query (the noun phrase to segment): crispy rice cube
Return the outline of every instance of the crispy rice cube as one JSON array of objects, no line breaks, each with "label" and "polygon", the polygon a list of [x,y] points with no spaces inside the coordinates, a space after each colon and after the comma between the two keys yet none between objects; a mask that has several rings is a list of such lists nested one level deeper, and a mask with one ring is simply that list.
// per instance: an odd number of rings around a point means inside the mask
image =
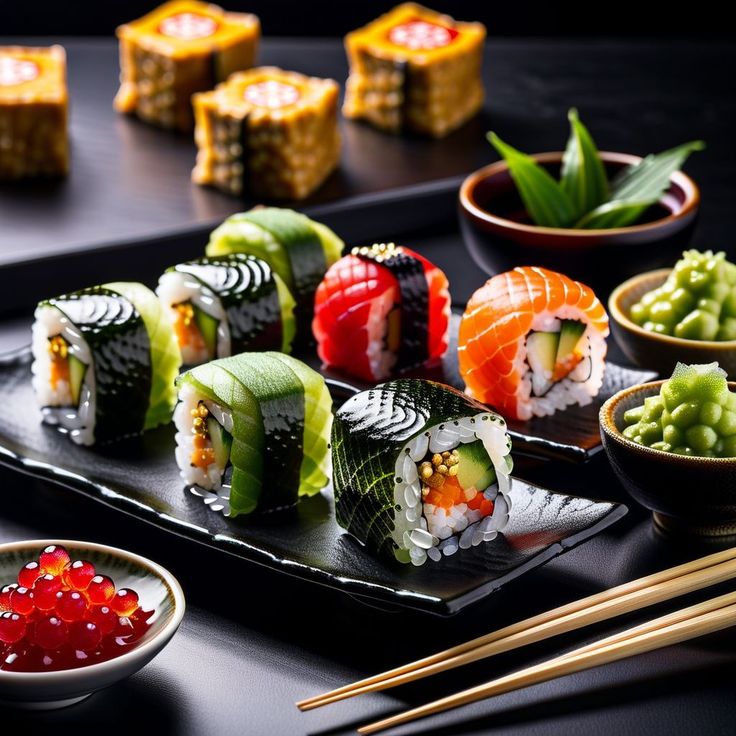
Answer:
[{"label": "crispy rice cube", "polygon": [[486,32],[483,24],[460,22],[414,3],[404,3],[360,29],[354,31],[346,36],[345,42],[350,68],[343,111],[346,117],[365,120],[378,128],[394,133],[406,130],[437,137],[447,135],[476,114],[483,102],[482,57]]},{"label": "crispy rice cube", "polygon": [[66,82],[66,54],[61,46],[37,48],[8,46],[0,48],[0,179],[15,179],[28,177],[65,175],[69,170],[68,117],[68,96]]},{"label": "crispy rice cube", "polygon": [[245,192],[268,199],[303,199],[317,189],[338,164],[340,156],[340,138],[338,130],[338,85],[334,80],[314,78],[272,67],[262,67],[235,74],[214,90],[194,96],[196,124],[195,138],[198,148],[197,161],[192,176],[193,182],[213,186],[234,196]]},{"label": "crispy rice cube", "polygon": [[166,128],[191,131],[194,123],[191,101],[193,93],[211,89],[234,72],[250,68],[255,62],[260,35],[260,24],[256,15],[225,12],[218,6],[193,0],[171,0],[142,18],[121,26],[117,30],[120,46],[121,86],[114,100],[114,109],[124,113],[133,113],[145,121]]}]

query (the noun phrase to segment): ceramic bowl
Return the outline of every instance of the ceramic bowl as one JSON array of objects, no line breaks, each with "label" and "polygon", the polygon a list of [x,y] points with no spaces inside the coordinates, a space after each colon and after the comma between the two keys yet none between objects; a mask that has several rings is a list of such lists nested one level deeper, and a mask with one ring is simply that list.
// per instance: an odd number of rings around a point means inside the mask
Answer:
[{"label": "ceramic bowl", "polygon": [[[705,537],[723,537],[736,535],[736,458],[712,458],[681,456],[642,446],[624,437],[621,433],[624,427],[623,417],[626,410],[642,404],[645,398],[659,394],[663,381],[656,381],[624,389],[605,402],[600,411],[600,423],[603,445],[615,474],[631,496],[653,513],[654,524],[664,532]],[[730,390],[736,390],[736,383],[729,383]]]},{"label": "ceramic bowl", "polygon": [[[562,272],[606,294],[625,277],[676,261],[688,245],[698,209],[700,197],[698,187],[691,178],[679,171],[672,175],[670,188],[655,207],[650,208],[647,221],[629,227],[594,230],[551,228],[535,226],[529,222],[505,161],[499,161],[469,175],[461,185],[459,197],[460,223],[465,244],[474,261],[491,276],[520,265],[538,265]],[[600,152],[610,178],[627,165],[641,161],[640,157],[620,153]],[[562,152],[535,154],[534,159],[557,177],[561,167]]]},{"label": "ceramic bowl", "polygon": [[0,545],[0,580],[4,584],[15,580],[18,570],[28,561],[37,558],[41,550],[51,544],[64,545],[73,559],[84,559],[94,563],[97,572],[111,576],[118,587],[131,587],[139,594],[142,607],[155,611],[150,628],[134,647],[114,659],[75,669],[36,673],[8,671],[0,669],[0,705],[35,709],[49,709],[68,706],[80,701],[91,694],[133,674],[153,659],[169,642],[180,625],[185,609],[183,590],[173,575],[157,564],[133,553],[99,544],[66,540],[33,540]]},{"label": "ceramic bowl", "polygon": [[730,377],[736,377],[736,341],[705,341],[684,339],[655,333],[645,330],[629,318],[631,306],[640,300],[644,294],[661,285],[670,273],[671,269],[661,269],[638,275],[622,283],[612,292],[608,305],[612,329],[616,341],[626,356],[638,366],[655,370],[663,377],[670,375],[678,361],[688,364],[718,362]]}]

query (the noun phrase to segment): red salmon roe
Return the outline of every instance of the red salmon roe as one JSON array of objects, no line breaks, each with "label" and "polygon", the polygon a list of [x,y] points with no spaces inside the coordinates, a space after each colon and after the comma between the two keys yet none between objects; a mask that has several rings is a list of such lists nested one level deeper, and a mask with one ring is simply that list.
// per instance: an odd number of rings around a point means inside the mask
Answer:
[{"label": "red salmon roe", "polygon": [[102,634],[99,628],[94,622],[86,621],[76,621],[69,626],[68,642],[73,649],[86,652],[91,651],[98,647],[102,639]]},{"label": "red salmon roe", "polygon": [[38,610],[45,611],[50,611],[54,609],[56,602],[56,593],[60,591],[61,587],[61,579],[51,574],[47,573],[38,578],[34,584],[33,589],[35,605]]},{"label": "red salmon roe", "polygon": [[12,610],[16,613],[26,616],[36,609],[32,591],[25,587],[18,587],[13,590],[10,595],[10,605]]},{"label": "red salmon roe", "polygon": [[110,603],[110,607],[118,616],[125,617],[131,616],[139,607],[139,597],[133,590],[122,588],[116,592]]},{"label": "red salmon roe", "polygon": [[15,583],[4,586],[0,591],[0,613],[11,610],[10,601],[10,596],[13,590],[19,586]]},{"label": "red salmon roe", "polygon": [[67,591],[59,591],[56,595],[56,601],[55,610],[59,618],[67,622],[77,621],[83,618],[87,610],[87,602],[83,594],[77,591],[65,590]]},{"label": "red salmon roe", "polygon": [[64,547],[56,545],[50,545],[44,549],[39,558],[40,565],[43,571],[52,575],[57,576],[61,575],[67,565],[71,563],[70,555]]},{"label": "red salmon roe", "polygon": [[32,588],[37,578],[41,576],[42,572],[39,562],[33,561],[25,565],[18,574],[18,584],[23,587],[28,588]]},{"label": "red salmon roe", "polygon": [[91,581],[95,577],[96,572],[93,564],[87,561],[81,560],[76,560],[70,566],[65,569],[63,576],[64,584],[79,591],[85,591]]},{"label": "red salmon roe", "polygon": [[88,614],[88,618],[97,625],[103,636],[112,632],[115,628],[118,622],[118,617],[114,611],[107,606],[93,606]]},{"label": "red salmon roe", "polygon": [[66,623],[59,618],[54,616],[50,616],[36,622],[33,631],[33,639],[36,644],[44,649],[51,650],[57,649],[65,643],[68,631]]},{"label": "red salmon roe", "polygon": [[5,612],[0,615],[0,642],[7,644],[13,644],[23,639],[26,633],[26,622],[25,617],[17,613],[11,612]]},{"label": "red salmon roe", "polygon": [[90,582],[87,588],[86,593],[88,599],[90,603],[98,605],[109,603],[115,595],[115,586],[112,580],[108,576],[102,575],[95,575]]},{"label": "red salmon roe", "polygon": [[114,631],[114,635],[118,643],[122,643],[127,639],[133,636],[135,632],[132,621],[126,617],[118,617]]}]

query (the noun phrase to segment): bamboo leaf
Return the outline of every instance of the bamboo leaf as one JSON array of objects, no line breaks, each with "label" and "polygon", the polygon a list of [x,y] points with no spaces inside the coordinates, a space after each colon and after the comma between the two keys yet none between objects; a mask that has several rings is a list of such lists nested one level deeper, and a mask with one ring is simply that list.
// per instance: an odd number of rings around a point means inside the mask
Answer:
[{"label": "bamboo leaf", "polygon": [[575,217],[577,218],[595,209],[609,198],[609,186],[605,168],[595,143],[587,129],[580,120],[576,109],[572,108],[568,114],[570,125],[570,134],[563,158],[561,184],[573,205]]},{"label": "bamboo leaf", "polygon": [[685,161],[693,151],[703,150],[705,146],[704,141],[696,140],[657,154],[650,154],[639,162],[624,169],[612,182],[611,200],[647,202],[653,204],[658,201],[664,192],[668,189],[671,175],[682,167]]},{"label": "bamboo leaf", "polygon": [[569,197],[560,184],[542,167],[530,157],[502,141],[495,133],[491,132],[488,136],[488,140],[505,160],[527,212],[536,225],[550,227],[569,227],[575,218],[575,212]]},{"label": "bamboo leaf", "polygon": [[580,229],[603,229],[624,227],[636,222],[652,203],[647,201],[643,202],[620,200],[612,200],[601,205],[586,214],[575,223],[574,227]]}]

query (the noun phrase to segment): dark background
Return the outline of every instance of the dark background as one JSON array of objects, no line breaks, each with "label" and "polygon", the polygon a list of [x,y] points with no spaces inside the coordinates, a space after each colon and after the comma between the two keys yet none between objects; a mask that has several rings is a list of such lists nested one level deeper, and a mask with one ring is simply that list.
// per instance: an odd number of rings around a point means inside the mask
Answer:
[{"label": "dark background", "polygon": [[[482,2],[471,0],[430,0],[428,6],[463,20],[479,20],[486,24],[490,36],[582,36],[734,38],[732,23],[726,21],[723,9],[729,5],[711,0],[702,0],[697,3],[673,3],[620,0],[604,2],[597,0],[572,0],[565,2],[486,0]],[[136,18],[157,6],[156,0],[103,0],[80,2],[57,0],[36,0],[32,2],[0,0],[0,35],[110,35],[119,24]],[[260,17],[265,35],[332,36],[341,35],[371,20],[398,3],[366,0],[306,0],[298,1],[250,0],[222,0],[220,4],[229,10],[253,12]]]}]

